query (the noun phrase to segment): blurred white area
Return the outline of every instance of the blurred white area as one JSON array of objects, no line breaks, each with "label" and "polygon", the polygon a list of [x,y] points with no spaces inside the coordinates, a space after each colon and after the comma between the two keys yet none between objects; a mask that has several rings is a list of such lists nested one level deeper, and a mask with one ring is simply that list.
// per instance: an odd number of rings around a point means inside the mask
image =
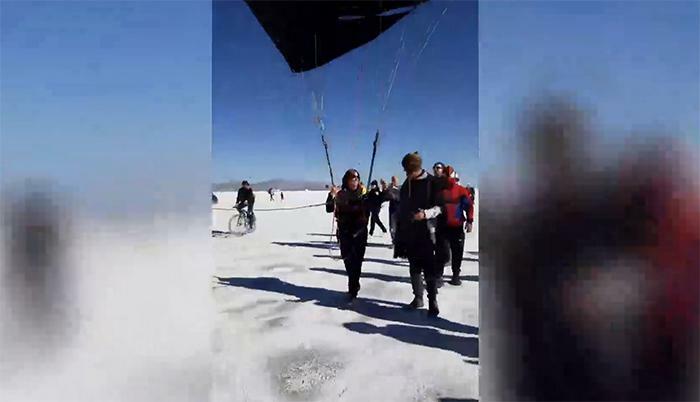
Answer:
[{"label": "blurred white area", "polygon": [[[6,205],[3,225],[2,306],[2,353],[0,385],[3,395],[14,401],[95,401],[206,400],[210,385],[210,341],[213,313],[210,296],[213,265],[206,221],[185,216],[165,222],[66,219],[75,213],[71,205],[59,204],[60,195],[31,191],[15,195],[13,208]],[[43,208],[31,210],[32,204]]]},{"label": "blurred white area", "polygon": [[211,120],[211,3],[194,1],[148,2],[34,2],[0,1],[2,100],[0,107],[0,185],[2,189],[3,216],[0,369],[0,401],[205,401],[210,387],[210,339],[213,317],[210,280],[213,270],[210,244],[209,215]]}]

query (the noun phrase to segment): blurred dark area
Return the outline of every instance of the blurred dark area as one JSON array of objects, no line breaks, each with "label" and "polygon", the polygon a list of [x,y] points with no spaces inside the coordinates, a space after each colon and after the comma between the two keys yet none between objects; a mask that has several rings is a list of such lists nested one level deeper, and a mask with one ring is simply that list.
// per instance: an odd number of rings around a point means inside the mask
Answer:
[{"label": "blurred dark area", "polygon": [[700,277],[700,205],[697,150],[666,135],[631,142],[608,158],[592,153],[590,145],[599,134],[592,128],[591,117],[571,99],[548,97],[525,108],[519,127],[519,169],[508,181],[485,177],[482,193],[480,223],[482,335],[497,359],[483,377],[494,384],[483,387],[482,400],[592,400],[661,401],[700,400],[698,389]]},{"label": "blurred dark area", "polygon": [[19,184],[3,187],[2,200],[2,224],[3,254],[0,284],[2,288],[0,295],[2,306],[0,345],[5,357],[12,353],[24,356],[24,365],[37,363],[28,358],[27,353],[40,355],[45,359],[62,338],[68,324],[65,312],[69,295],[69,279],[67,275],[67,250],[70,243],[70,211],[64,197],[57,191],[53,183],[45,180],[27,179]]}]

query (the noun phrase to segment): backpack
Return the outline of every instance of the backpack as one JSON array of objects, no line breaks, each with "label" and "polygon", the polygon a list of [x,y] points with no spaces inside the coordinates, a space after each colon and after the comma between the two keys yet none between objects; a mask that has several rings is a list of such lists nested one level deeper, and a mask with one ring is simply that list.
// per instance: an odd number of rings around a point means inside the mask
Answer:
[{"label": "backpack", "polygon": [[459,186],[455,185],[452,189],[448,189],[444,191],[445,199],[445,222],[448,227],[461,227],[466,220],[465,217],[465,212],[469,210],[471,201],[466,190]]}]

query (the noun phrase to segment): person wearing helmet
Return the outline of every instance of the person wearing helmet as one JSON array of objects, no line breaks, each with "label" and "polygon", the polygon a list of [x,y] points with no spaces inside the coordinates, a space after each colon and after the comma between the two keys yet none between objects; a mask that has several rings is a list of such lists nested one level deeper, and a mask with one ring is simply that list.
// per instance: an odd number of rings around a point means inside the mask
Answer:
[{"label": "person wearing helmet", "polygon": [[421,272],[425,277],[429,305],[428,315],[434,317],[439,316],[439,310],[437,302],[437,272],[435,261],[435,233],[436,219],[442,212],[439,202],[439,184],[434,177],[426,172],[422,167],[422,157],[417,152],[407,154],[402,160],[402,165],[407,177],[400,190],[400,202],[399,206],[396,247],[400,254],[408,256],[414,299],[408,306],[411,310],[423,307],[423,282],[421,278]]},{"label": "person wearing helmet", "polygon": [[465,187],[469,190],[471,202],[467,211],[467,217],[466,232],[468,233],[472,232],[473,228],[474,214],[474,210],[476,190],[473,186],[469,185]]},{"label": "person wearing helmet", "polygon": [[250,227],[252,229],[255,218],[254,212],[253,212],[255,200],[255,196],[253,190],[248,181],[244,180],[241,184],[241,186],[238,191],[235,207],[239,212],[246,207],[250,218]]},{"label": "person wearing helmet", "polygon": [[340,247],[341,253],[348,277],[348,301],[352,302],[357,296],[360,289],[360,281],[362,266],[367,245],[368,233],[367,227],[370,210],[368,201],[360,186],[360,173],[354,169],[350,169],[343,175],[341,188],[331,187],[326,203],[326,212],[335,214],[337,222],[337,230],[336,234]]},{"label": "person wearing helmet", "polygon": [[467,211],[471,205],[471,195],[467,189],[458,184],[457,180],[458,176],[456,172],[451,166],[447,166],[445,170],[446,186],[441,192],[441,198],[444,205],[444,213],[438,217],[438,226],[436,238],[436,255],[438,275],[442,279],[445,264],[451,260],[452,278],[449,283],[455,286],[461,285],[460,275],[465,236],[464,229]]}]

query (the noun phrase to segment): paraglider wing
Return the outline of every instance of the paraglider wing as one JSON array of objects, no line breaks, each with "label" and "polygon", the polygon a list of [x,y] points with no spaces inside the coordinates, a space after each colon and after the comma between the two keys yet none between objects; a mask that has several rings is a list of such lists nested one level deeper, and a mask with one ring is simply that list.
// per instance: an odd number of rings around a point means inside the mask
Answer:
[{"label": "paraglider wing", "polygon": [[264,1],[246,0],[247,4],[261,25],[273,41],[287,62],[293,72],[298,73],[311,70],[324,65],[337,58],[371,41],[427,0],[364,1]]}]

